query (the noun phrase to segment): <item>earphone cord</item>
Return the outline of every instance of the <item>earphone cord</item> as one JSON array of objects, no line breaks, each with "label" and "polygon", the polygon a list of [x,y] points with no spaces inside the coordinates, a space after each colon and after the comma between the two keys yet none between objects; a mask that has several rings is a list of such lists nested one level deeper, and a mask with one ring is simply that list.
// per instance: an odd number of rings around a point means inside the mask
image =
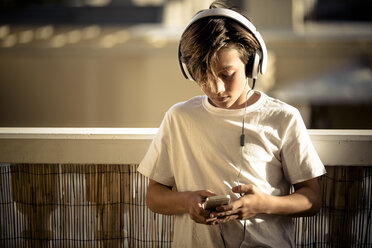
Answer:
[{"label": "earphone cord", "polygon": [[[255,85],[256,79],[253,79],[253,81],[252,88],[251,88],[247,91],[245,99],[246,99],[245,104],[243,117],[242,124],[242,130],[240,142],[241,147],[244,147],[245,143],[245,129],[244,131],[245,126],[246,110],[247,109],[248,97],[249,93],[254,89]],[[247,77],[247,81],[248,83],[248,79]]]},{"label": "earphone cord", "polygon": [[[241,161],[238,175],[237,180],[238,185],[240,185],[239,179],[241,172],[243,161],[243,155],[245,144],[245,123],[247,106],[248,100],[248,96],[250,92],[254,89],[256,79],[253,79],[253,81],[252,88],[246,92],[246,98],[243,117],[242,124],[241,144]],[[241,247],[245,239],[246,229],[246,220],[244,220],[243,233],[243,238],[239,246],[240,247]],[[239,195],[242,197],[242,194]]]},{"label": "earphone cord", "polygon": [[[243,149],[245,145],[245,125],[246,113],[248,100],[248,96],[249,94],[253,89],[254,88],[256,79],[253,79],[253,83],[252,88],[247,91],[245,99],[245,104],[243,117],[242,124],[242,130],[240,139],[241,153],[241,157],[243,160]],[[237,179],[238,185],[240,184],[239,179],[241,172],[241,164],[239,170],[239,171]],[[247,81],[248,83],[248,79],[247,77]]]}]

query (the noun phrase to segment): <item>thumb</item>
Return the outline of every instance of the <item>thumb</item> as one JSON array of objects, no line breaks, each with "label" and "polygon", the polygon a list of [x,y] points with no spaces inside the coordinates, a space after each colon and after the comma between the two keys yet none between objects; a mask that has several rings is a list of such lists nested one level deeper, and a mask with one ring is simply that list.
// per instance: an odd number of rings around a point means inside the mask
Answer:
[{"label": "thumb", "polygon": [[203,197],[215,196],[216,194],[213,192],[207,189],[208,190],[204,190],[200,191],[200,195]]},{"label": "thumb", "polygon": [[241,185],[233,187],[232,190],[234,193],[247,194],[253,193],[253,188],[254,186],[250,184],[248,185]]}]

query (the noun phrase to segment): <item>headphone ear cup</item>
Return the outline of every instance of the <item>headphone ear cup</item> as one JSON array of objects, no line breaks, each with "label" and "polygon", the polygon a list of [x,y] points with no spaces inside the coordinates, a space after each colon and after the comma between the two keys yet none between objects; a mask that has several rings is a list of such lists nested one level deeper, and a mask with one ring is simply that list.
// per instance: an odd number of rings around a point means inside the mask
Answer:
[{"label": "headphone ear cup", "polygon": [[260,56],[259,55],[257,52],[254,52],[250,57],[247,64],[246,65],[246,76],[253,79],[257,79],[259,71]]}]

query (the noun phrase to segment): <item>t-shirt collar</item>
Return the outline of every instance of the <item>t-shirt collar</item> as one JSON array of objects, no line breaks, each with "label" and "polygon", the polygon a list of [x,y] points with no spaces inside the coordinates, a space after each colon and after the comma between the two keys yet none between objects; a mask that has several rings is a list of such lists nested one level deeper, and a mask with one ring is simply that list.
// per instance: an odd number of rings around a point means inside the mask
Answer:
[{"label": "t-shirt collar", "polygon": [[[229,109],[219,108],[214,106],[209,102],[208,98],[205,94],[202,99],[203,107],[209,112],[218,115],[235,116],[239,116],[244,114],[244,108],[236,109]],[[262,92],[255,90],[255,94],[259,94],[259,99],[254,103],[248,106],[247,107],[246,112],[248,113],[255,110],[262,105],[262,102],[265,95]]]}]

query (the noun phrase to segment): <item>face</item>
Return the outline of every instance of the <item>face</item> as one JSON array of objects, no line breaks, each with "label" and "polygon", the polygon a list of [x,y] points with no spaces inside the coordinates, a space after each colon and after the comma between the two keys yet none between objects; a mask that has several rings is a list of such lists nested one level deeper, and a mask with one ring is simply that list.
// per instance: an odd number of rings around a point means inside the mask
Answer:
[{"label": "face", "polygon": [[218,61],[216,65],[213,69],[217,77],[214,81],[209,81],[201,86],[201,88],[208,97],[210,103],[215,106],[220,108],[229,109],[234,109],[243,108],[244,106],[246,94],[250,87],[246,83],[245,64],[241,60],[239,54],[237,50],[232,48],[223,48],[217,53]]}]

